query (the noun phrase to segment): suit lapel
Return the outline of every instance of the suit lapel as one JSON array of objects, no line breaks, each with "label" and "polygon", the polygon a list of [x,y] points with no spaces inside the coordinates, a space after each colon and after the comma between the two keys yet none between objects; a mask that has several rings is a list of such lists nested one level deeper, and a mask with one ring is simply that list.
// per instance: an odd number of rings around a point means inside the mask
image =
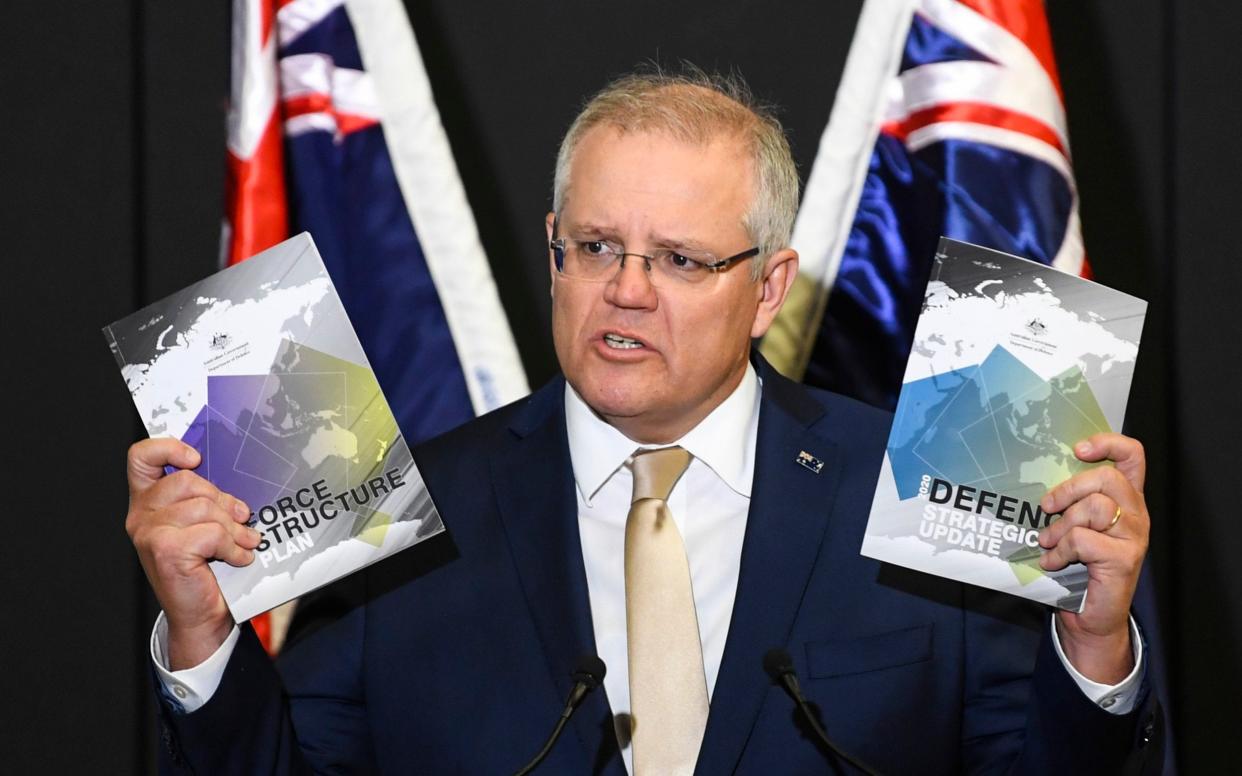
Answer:
[{"label": "suit lapel", "polygon": [[[546,666],[558,699],[562,701],[572,689],[571,673],[580,655],[596,653],[577,517],[577,506],[564,417],[563,380],[557,379],[533,395],[511,424],[506,437],[491,456],[491,471],[504,531],[546,659]],[[588,695],[570,722],[595,772],[624,773],[603,688]],[[549,729],[556,720],[549,718]]]},{"label": "suit lapel", "polygon": [[[746,528],[735,604],[696,772],[710,774],[733,772],[771,684],[762,667],[762,658],[769,649],[786,645],[819,551],[839,481],[839,447],[810,429],[825,411],[798,386],[783,378],[757,359],[763,385],[752,499]],[[803,450],[824,463],[818,474],[796,461]]]}]

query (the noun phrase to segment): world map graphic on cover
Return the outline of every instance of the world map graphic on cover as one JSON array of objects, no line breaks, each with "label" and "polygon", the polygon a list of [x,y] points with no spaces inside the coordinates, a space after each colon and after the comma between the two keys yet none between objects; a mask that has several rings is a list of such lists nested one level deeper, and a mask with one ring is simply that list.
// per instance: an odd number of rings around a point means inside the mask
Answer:
[{"label": "world map graphic on cover", "polygon": [[223,490],[242,499],[253,510],[250,524],[264,535],[250,566],[237,568],[216,560],[210,564],[235,619],[241,622],[441,532],[444,528],[309,233],[303,233],[109,325],[103,331],[149,435],[180,438],[203,455],[197,472]]},{"label": "world map graphic on cover", "polygon": [[1082,611],[1087,585],[1087,568],[1077,563],[1051,573],[1039,568],[1038,532],[1060,516],[1044,514],[1038,502],[1051,487],[1094,465],[1078,461],[1071,448],[1075,443],[1098,432],[1121,431],[1147,305],[1143,300],[1032,261],[943,237],[936,253],[861,549],[863,556],[1017,595],[1070,611]]}]

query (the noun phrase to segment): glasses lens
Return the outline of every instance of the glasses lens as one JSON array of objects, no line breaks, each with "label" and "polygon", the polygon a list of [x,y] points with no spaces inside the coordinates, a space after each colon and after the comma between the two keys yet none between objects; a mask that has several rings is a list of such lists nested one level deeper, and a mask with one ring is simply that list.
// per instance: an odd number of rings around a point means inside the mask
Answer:
[{"label": "glasses lens", "polygon": [[616,260],[620,252],[615,246],[603,241],[580,241],[565,239],[564,246],[563,272],[567,275],[582,280],[608,280],[615,271]]},{"label": "glasses lens", "polygon": [[708,268],[716,262],[715,256],[704,253],[674,252],[665,250],[654,254],[651,259],[651,270],[652,282],[658,286],[699,285],[710,281],[718,274]]}]

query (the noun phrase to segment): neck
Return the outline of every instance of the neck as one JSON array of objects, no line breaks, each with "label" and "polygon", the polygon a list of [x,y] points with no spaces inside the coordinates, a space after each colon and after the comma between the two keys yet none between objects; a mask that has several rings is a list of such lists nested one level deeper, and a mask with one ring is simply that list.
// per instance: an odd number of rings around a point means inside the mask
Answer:
[{"label": "neck", "polygon": [[637,418],[600,416],[603,420],[616,428],[628,438],[641,445],[659,445],[668,444],[682,438],[709,414],[710,410],[689,418],[684,418],[677,422],[666,422],[655,419],[641,420]]}]

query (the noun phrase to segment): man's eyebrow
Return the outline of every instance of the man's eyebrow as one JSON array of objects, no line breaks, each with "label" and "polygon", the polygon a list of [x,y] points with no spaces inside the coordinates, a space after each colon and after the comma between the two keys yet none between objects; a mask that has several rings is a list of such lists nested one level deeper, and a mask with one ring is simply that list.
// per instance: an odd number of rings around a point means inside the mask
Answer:
[{"label": "man's eyebrow", "polygon": [[704,244],[692,238],[680,238],[664,237],[652,234],[651,239],[652,244],[657,245],[662,248],[673,250],[683,250],[706,251],[708,250]]},{"label": "man's eyebrow", "polygon": [[583,223],[571,226],[566,225],[566,232],[572,232],[576,237],[599,236],[605,236],[613,234],[614,230],[604,226],[590,223]]}]

